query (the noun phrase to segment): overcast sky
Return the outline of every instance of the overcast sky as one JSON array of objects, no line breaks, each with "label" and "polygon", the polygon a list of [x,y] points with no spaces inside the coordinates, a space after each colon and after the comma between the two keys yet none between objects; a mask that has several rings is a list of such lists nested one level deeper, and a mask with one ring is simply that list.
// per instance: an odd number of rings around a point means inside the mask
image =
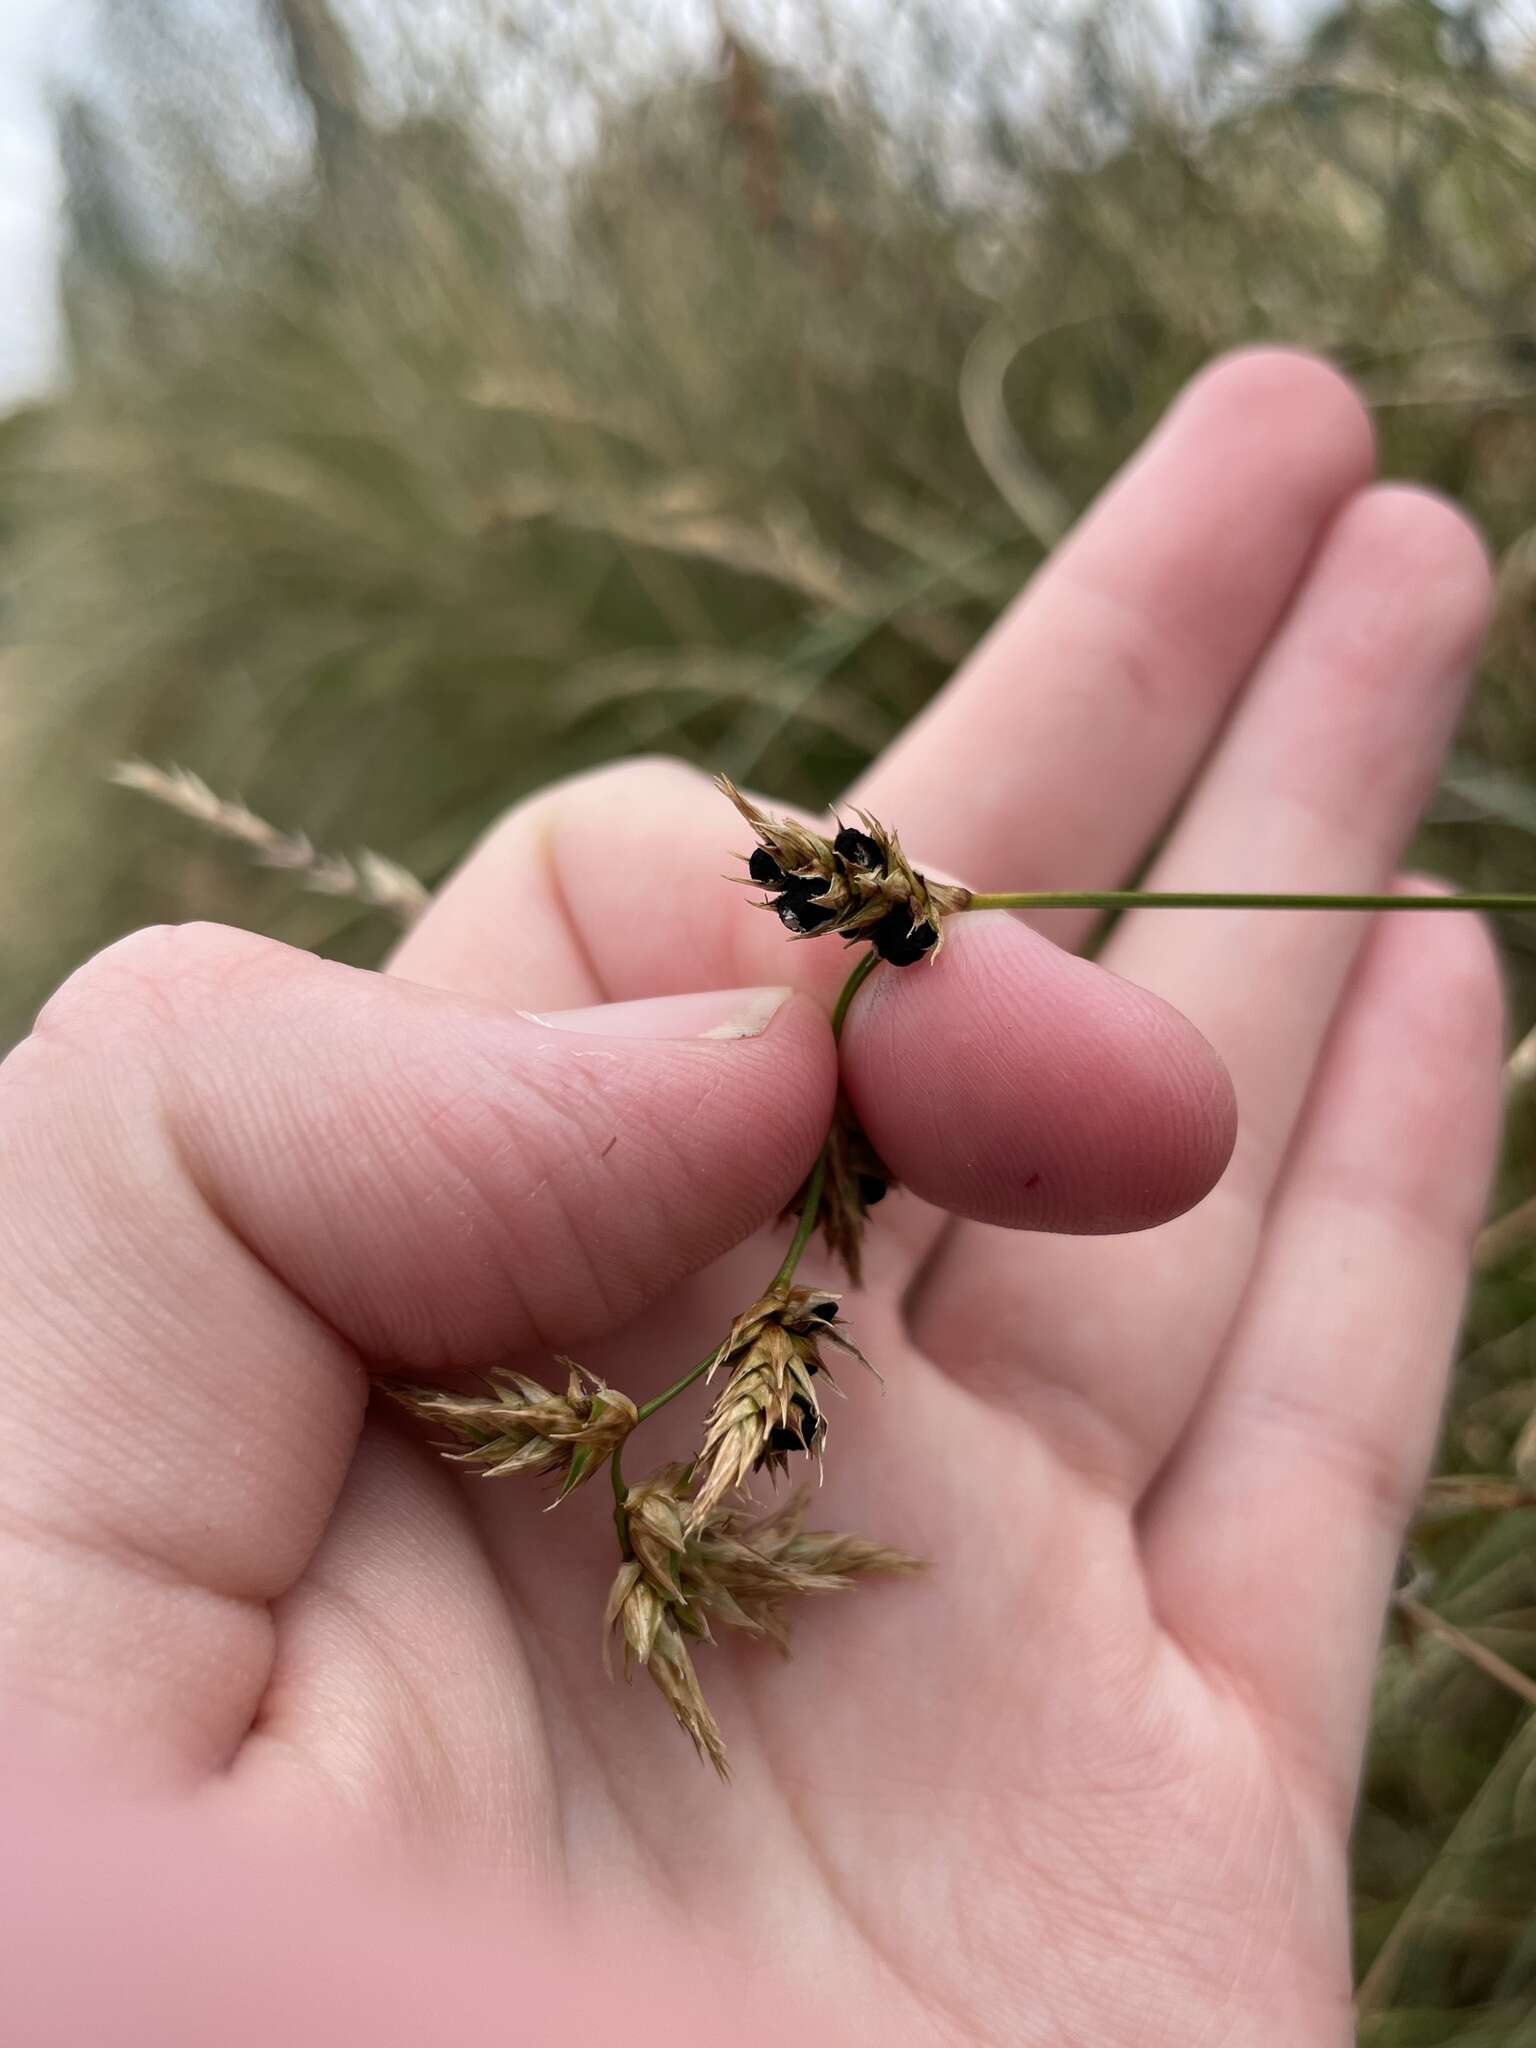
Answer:
[{"label": "overcast sky", "polygon": [[79,19],[70,30],[71,0],[0,0],[0,281],[0,404],[45,385],[57,348],[52,282],[57,249],[60,178],[46,109],[44,81],[56,49],[66,50],[71,34],[79,35]]},{"label": "overcast sky", "polygon": [[[61,180],[47,108],[49,77],[81,76],[90,70],[91,22],[96,0],[0,0],[0,407],[45,387],[56,367],[58,342],[54,287],[60,228]],[[629,0],[628,45],[653,52],[665,44],[701,43],[710,37],[708,0]],[[737,18],[771,45],[804,48],[807,13],[814,13],[816,0],[732,0]],[[896,56],[902,38],[890,34],[889,0],[825,0],[829,14],[882,23],[894,73],[921,72],[920,52]],[[1084,0],[962,0],[994,24],[1071,15]],[[1194,0],[1138,0],[1171,46],[1194,14]],[[1272,30],[1282,21],[1294,30],[1326,0],[1261,0],[1259,13]],[[445,22],[457,0],[412,0],[407,13],[418,25]],[[550,0],[545,17],[580,35],[579,0]],[[344,13],[377,23],[388,12],[375,0],[339,0]],[[254,0],[194,0],[211,14],[248,11]],[[110,0],[110,4],[133,8],[141,0]],[[1534,0],[1515,0],[1528,15]]]}]

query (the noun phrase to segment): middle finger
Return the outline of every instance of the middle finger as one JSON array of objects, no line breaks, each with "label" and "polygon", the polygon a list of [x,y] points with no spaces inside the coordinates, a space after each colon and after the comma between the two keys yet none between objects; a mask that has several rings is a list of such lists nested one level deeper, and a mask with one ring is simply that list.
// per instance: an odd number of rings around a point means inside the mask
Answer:
[{"label": "middle finger", "polygon": [[[863,778],[853,794],[925,860],[980,889],[1115,887],[1162,830],[1281,618],[1327,523],[1372,469],[1371,431],[1361,400],[1336,372],[1312,357],[1274,350],[1247,351],[1220,362],[1193,383],[1139,457],[1122,473],[949,686]],[[1029,920],[1063,945],[1078,942],[1092,921],[1077,913],[1054,912]]]},{"label": "middle finger", "polygon": [[[1225,1060],[1238,1093],[1239,1143],[1223,1182],[1190,1216],[1138,1237],[1104,1241],[1018,1237],[977,1225],[958,1225],[937,1253],[913,1305],[918,1337],[936,1357],[1037,1418],[1070,1455],[1133,1494],[1150,1478],[1188,1414],[1244,1285],[1269,1197],[1367,920],[1352,913],[1145,911],[1129,916],[1106,950],[1105,964],[1168,1000],[1201,1029]],[[1367,892],[1383,888],[1412,829],[1455,720],[1486,615],[1490,577],[1480,541],[1454,509],[1418,491],[1395,488],[1363,492],[1339,518],[1307,584],[1148,883],[1149,888]]]}]

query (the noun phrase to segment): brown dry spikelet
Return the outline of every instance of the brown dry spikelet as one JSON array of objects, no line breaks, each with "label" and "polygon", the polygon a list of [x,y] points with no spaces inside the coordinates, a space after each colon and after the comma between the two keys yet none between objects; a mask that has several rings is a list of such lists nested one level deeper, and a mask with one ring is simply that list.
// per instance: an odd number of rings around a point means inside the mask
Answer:
[{"label": "brown dry spikelet", "polygon": [[637,1424],[639,1411],[629,1397],[611,1388],[571,1360],[560,1360],[570,1370],[566,1391],[560,1395],[517,1373],[489,1374],[486,1395],[460,1395],[445,1390],[410,1386],[387,1389],[391,1397],[419,1418],[447,1428],[464,1448],[443,1447],[445,1456],[475,1468],[487,1477],[563,1470],[562,1498],[588,1479]]},{"label": "brown dry spikelet", "polygon": [[636,1663],[645,1668],[702,1759],[707,1759],[722,1778],[730,1777],[722,1734],[703,1696],[698,1678],[672,1603],[651,1582],[639,1559],[625,1561],[611,1587],[604,1620],[604,1657],[608,1664],[608,1638],[616,1625],[623,1635],[625,1681],[631,1680]]},{"label": "brown dry spikelet", "polygon": [[708,1417],[696,1467],[697,1488],[686,1519],[689,1530],[697,1530],[721,1501],[765,1465],[774,1474],[786,1468],[788,1456],[799,1449],[819,1456],[826,1428],[814,1380],[827,1372],[819,1345],[828,1340],[869,1366],[860,1349],[834,1322],[840,1297],[826,1290],[793,1285],[767,1294],[738,1316],[710,1368],[710,1375],[725,1367],[730,1374]]},{"label": "brown dry spikelet", "polygon": [[801,1486],[781,1506],[764,1515],[750,1516],[731,1509],[715,1509],[690,1539],[682,1567],[689,1603],[722,1625],[771,1639],[787,1654],[790,1635],[782,1607],[787,1599],[849,1591],[859,1578],[875,1574],[912,1575],[924,1568],[921,1561],[897,1550],[854,1535],[803,1529],[811,1495]]},{"label": "brown dry spikelet", "polygon": [[969,904],[971,892],[962,886],[929,881],[910,865],[895,834],[863,811],[854,811],[862,829],[840,826],[834,840],[789,818],[770,816],[722,775],[716,783],[756,834],[758,845],[745,880],[767,890],[766,901],[794,937],[836,933],[849,941],[868,940],[885,961],[902,967],[937,954],[943,944],[943,918]]},{"label": "brown dry spikelet", "polygon": [[684,1509],[689,1493],[689,1467],[672,1463],[627,1491],[624,1506],[630,1544],[649,1581],[666,1598],[679,1602],[684,1596],[677,1574],[686,1544]]},{"label": "brown dry spikelet", "polygon": [[[817,1217],[826,1248],[841,1261],[854,1287],[862,1284],[862,1241],[867,1212],[897,1183],[858,1122],[846,1095],[839,1090],[824,1150],[824,1174]],[[810,1184],[809,1176],[784,1211],[786,1217],[801,1214]]]}]

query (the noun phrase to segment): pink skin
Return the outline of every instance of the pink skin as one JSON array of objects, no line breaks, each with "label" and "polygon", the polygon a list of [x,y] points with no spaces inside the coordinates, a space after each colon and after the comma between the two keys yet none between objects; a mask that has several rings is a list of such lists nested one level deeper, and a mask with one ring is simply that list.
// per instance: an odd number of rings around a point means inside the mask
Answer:
[{"label": "pink skin", "polygon": [[[281,1861],[331,1847],[491,1885],[604,1928],[650,1909],[751,1982],[809,1994],[828,2039],[1340,2048],[1349,2038],[1344,1854],[1372,1656],[1395,1544],[1426,1461],[1497,1123],[1500,998],[1491,948],[1474,920],[1163,913],[1125,919],[1096,968],[1006,915],[959,923],[937,963],[876,976],[849,1015],[844,1072],[862,1117],[907,1187],[880,1211],[853,1319],[888,1388],[848,1375],[817,1515],[921,1550],[933,1573],[812,1609],[789,1668],[749,1644],[701,1654],[738,1775],[727,1793],[696,1767],[657,1697],[604,1682],[595,1631],[614,1548],[600,1492],[548,1514],[537,1486],[463,1481],[391,1414],[364,1419],[365,1369],[416,1376],[567,1348],[641,1397],[691,1363],[773,1270],[783,1235],[766,1228],[813,1158],[835,1080],[825,1009],[850,961],[833,941],[795,943],[723,881],[744,833],[701,776],[648,762],[563,784],[515,811],[471,857],[381,978],[220,930],[139,934],[81,971],[0,1073],[0,1276],[10,1373],[0,1475],[0,1703],[122,1789],[176,1808],[214,1865],[259,1837]],[[1348,386],[1309,358],[1261,351],[1208,371],[943,696],[854,791],[916,856],[982,886],[1111,885],[1162,838],[1154,887],[1371,889],[1389,880],[1454,719],[1488,606],[1487,565],[1460,516],[1425,494],[1371,486],[1369,428]],[[539,1971],[542,1947],[508,1911],[480,1993],[491,2025],[506,1972]],[[632,1470],[689,1442],[700,1407],[682,1403],[630,1449]],[[236,1940],[218,1884],[178,1891],[174,1919]],[[137,2040],[107,1985],[96,2039]]]}]

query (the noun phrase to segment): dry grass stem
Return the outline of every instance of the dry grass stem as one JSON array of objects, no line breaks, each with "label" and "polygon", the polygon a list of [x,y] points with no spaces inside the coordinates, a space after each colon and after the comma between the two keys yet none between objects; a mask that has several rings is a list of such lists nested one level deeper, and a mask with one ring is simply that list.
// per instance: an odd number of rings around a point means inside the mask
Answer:
[{"label": "dry grass stem", "polygon": [[1536,1492],[1519,1481],[1497,1475],[1451,1474],[1432,1479],[1427,1483],[1419,1508],[1420,1521],[1474,1513],[1503,1513],[1536,1506]]},{"label": "dry grass stem", "polygon": [[1462,1657],[1529,1705],[1536,1706],[1536,1681],[1514,1667],[1496,1653],[1407,1593],[1398,1595],[1396,1604],[1399,1611],[1414,1628],[1429,1634],[1444,1642]]},{"label": "dry grass stem", "polygon": [[1536,1198],[1530,1198],[1483,1227],[1474,1244],[1473,1257],[1478,1270],[1491,1271],[1536,1242]]},{"label": "dry grass stem", "polygon": [[237,800],[220,798],[200,776],[181,768],[161,769],[141,760],[116,763],[108,778],[119,787],[135,791],[193,821],[214,834],[245,846],[259,865],[295,874],[311,892],[352,900],[387,913],[408,928],[425,908],[430,896],[422,883],[399,864],[365,848],[356,858],[318,851],[304,833],[284,833]]}]

